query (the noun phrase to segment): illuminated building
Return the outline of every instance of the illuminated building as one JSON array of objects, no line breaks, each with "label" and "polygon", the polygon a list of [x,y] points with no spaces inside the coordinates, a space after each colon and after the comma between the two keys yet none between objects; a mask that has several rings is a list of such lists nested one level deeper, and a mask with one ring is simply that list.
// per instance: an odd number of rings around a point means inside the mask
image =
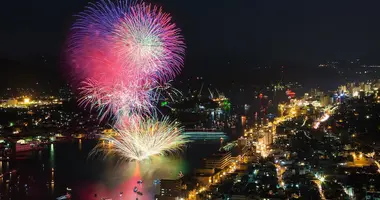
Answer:
[{"label": "illuminated building", "polygon": [[315,89],[311,89],[310,92],[310,94],[308,94],[312,97],[323,96],[324,93],[322,93],[324,92],[317,89],[313,88]]},{"label": "illuminated building", "polygon": [[231,152],[225,152],[223,153],[218,153],[214,154],[207,158],[203,159],[204,163],[204,168],[211,168],[222,169],[226,167],[230,164],[231,160]]},{"label": "illuminated building", "polygon": [[248,144],[248,140],[245,138],[239,138],[238,141],[238,145],[242,147],[246,146]]},{"label": "illuminated building", "polygon": [[360,90],[359,93],[359,98],[364,98],[365,96],[365,91],[364,90]]},{"label": "illuminated building", "polygon": [[246,125],[246,116],[241,116],[242,126],[243,127],[247,126]]},{"label": "illuminated building", "polygon": [[360,88],[358,87],[353,87],[352,90],[351,95],[352,93],[352,97],[359,97]]},{"label": "illuminated building", "polygon": [[103,129],[103,134],[110,136],[116,136],[117,134],[115,130],[113,129],[105,129],[104,131]]},{"label": "illuminated building", "polygon": [[29,104],[30,103],[30,99],[28,98],[24,98],[24,104]]},{"label": "illuminated building", "polygon": [[378,191],[368,191],[370,192],[366,192],[366,196],[365,199],[380,199],[380,192]]},{"label": "illuminated building", "polygon": [[264,139],[263,141],[265,145],[271,145],[273,142],[273,136],[272,132],[267,131],[267,133],[266,131],[264,135]]},{"label": "illuminated building", "polygon": [[[219,94],[218,92],[218,97],[214,97],[214,95],[210,95],[212,96],[212,101],[213,101],[219,104],[220,107],[230,106],[229,100],[229,99],[224,96],[225,95],[221,93]],[[212,94],[211,91],[210,93]],[[229,104],[229,105],[225,105],[228,104]]]},{"label": "illuminated building", "polygon": [[32,106],[36,106],[53,105],[62,104],[62,101],[52,96],[50,99],[33,100],[28,97],[22,96],[22,97],[7,99],[9,100],[2,100],[3,103],[0,104],[0,107],[7,108],[26,108]]},{"label": "illuminated building", "polygon": [[309,93],[305,93],[304,95],[304,99],[307,100],[309,97]]},{"label": "illuminated building", "polygon": [[283,104],[279,104],[278,107],[278,116],[281,117],[283,116],[285,109],[285,105]]},{"label": "illuminated building", "polygon": [[6,104],[10,106],[16,106],[18,103],[19,102],[15,99],[9,99]]},{"label": "illuminated building", "polygon": [[339,87],[338,89],[340,93],[347,93],[347,87],[344,85],[340,86]]},{"label": "illuminated building", "polygon": [[208,169],[210,168],[197,168],[199,169],[195,169],[195,172],[194,177],[199,185],[204,186],[210,185],[209,184],[214,182],[214,183],[219,181],[217,181],[220,177],[219,178],[220,173],[217,173],[221,171],[220,170],[216,171],[214,168]]},{"label": "illuminated building", "polygon": [[327,95],[322,95],[324,96],[320,96],[320,102],[322,106],[327,106],[333,103],[333,98]]},{"label": "illuminated building", "polygon": [[364,92],[367,93],[371,92],[371,84],[365,84],[364,87]]},{"label": "illuminated building", "polygon": [[294,98],[295,96],[295,92],[294,92],[289,89],[286,91],[286,95],[290,98]]},{"label": "illuminated building", "polygon": [[179,180],[168,180],[162,179],[160,183],[160,193],[158,199],[161,200],[178,200],[181,195],[181,181]]}]

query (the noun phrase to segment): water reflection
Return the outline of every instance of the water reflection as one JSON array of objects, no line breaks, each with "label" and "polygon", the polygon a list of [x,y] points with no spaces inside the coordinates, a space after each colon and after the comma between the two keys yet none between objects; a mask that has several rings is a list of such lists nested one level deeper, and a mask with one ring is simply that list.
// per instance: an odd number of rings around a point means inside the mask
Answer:
[{"label": "water reflection", "polygon": [[41,162],[42,158],[42,151],[38,151],[38,158]]},{"label": "water reflection", "polygon": [[[6,161],[5,163],[5,167],[3,168],[3,172],[8,172],[9,170],[9,161]],[[5,169],[5,170],[4,171],[4,169]]]},{"label": "water reflection", "polygon": [[5,188],[7,192],[9,189],[9,180],[6,180]]},{"label": "water reflection", "polygon": [[50,156],[49,156],[51,171],[51,179],[50,183],[47,184],[50,184],[50,188],[51,194],[54,194],[55,183],[55,179],[54,175],[55,171],[55,152],[54,145],[53,142],[50,146]]},{"label": "water reflection", "polygon": [[0,175],[0,185],[4,184],[3,183],[3,175],[4,177],[3,173],[4,175],[3,166],[3,161],[0,161],[1,177]]},{"label": "water reflection", "polygon": [[[73,199],[97,199],[106,198],[119,199],[122,191],[122,199],[136,199],[136,194],[133,190],[136,186],[143,194],[138,200],[151,200],[159,188],[159,183],[154,184],[155,180],[166,179],[175,179],[179,178],[180,171],[187,175],[189,165],[194,165],[194,160],[200,160],[200,156],[205,154],[204,149],[190,144],[183,156],[188,156],[188,158],[176,157],[169,158],[157,157],[151,160],[139,163],[132,163],[120,162],[120,158],[116,157],[111,157],[106,159],[100,158],[88,157],[88,154],[97,143],[95,140],[82,140],[82,147],[78,146],[78,141],[67,142],[48,145],[50,146],[42,151],[42,160],[39,160],[37,153],[30,152],[29,156],[25,156],[21,159],[12,159],[11,165],[7,162],[0,163],[4,173],[3,184],[1,184],[1,194],[5,194],[13,200],[34,199],[55,199],[60,196],[66,194],[66,187],[73,188]],[[12,175],[13,181],[9,174],[4,175],[11,170],[18,170]],[[143,181],[143,184],[138,184],[139,179]],[[214,147],[217,149],[219,145],[217,142]],[[18,188],[20,188],[20,192],[17,192]],[[190,162],[185,161],[189,158]],[[9,192],[12,188],[13,192]]]},{"label": "water reflection", "polygon": [[54,182],[52,182],[51,185],[51,194],[54,194]]},{"label": "water reflection", "polygon": [[55,154],[54,145],[53,142],[50,146],[50,157],[49,161],[50,159],[50,164],[51,168],[54,168],[55,166]]},{"label": "water reflection", "polygon": [[79,139],[79,151],[82,151],[82,139]]},{"label": "water reflection", "polygon": [[[151,200],[158,191],[159,186],[154,184],[155,180],[166,179],[177,179],[180,172],[183,171],[187,171],[185,166],[188,164],[183,159],[179,158],[156,157],[148,161],[141,162],[121,163],[116,164],[111,160],[107,160],[104,162],[108,162],[107,166],[103,173],[103,179],[95,183],[89,185],[81,190],[79,199],[92,199],[95,195],[101,198],[106,198],[119,199],[122,192],[122,198],[129,199],[136,198],[137,193],[134,192],[135,186],[144,196],[138,196],[139,200]],[[138,183],[141,179],[142,184]]]}]

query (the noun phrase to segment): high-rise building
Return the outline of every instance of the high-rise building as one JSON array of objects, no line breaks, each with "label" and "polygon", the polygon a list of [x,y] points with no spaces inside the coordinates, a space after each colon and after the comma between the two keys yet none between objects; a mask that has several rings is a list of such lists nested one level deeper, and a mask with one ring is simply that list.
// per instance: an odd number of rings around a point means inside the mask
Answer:
[{"label": "high-rise building", "polygon": [[321,91],[318,89],[313,88],[313,90],[312,88],[309,95],[312,97],[316,97],[321,96],[324,94],[323,91]]},{"label": "high-rise building", "polygon": [[359,97],[360,87],[353,87],[351,93],[352,97]]},{"label": "high-rise building", "polygon": [[320,102],[322,106],[327,106],[333,103],[333,98],[331,96],[327,95],[323,95],[321,96],[320,97]]},{"label": "high-rise building", "polygon": [[266,133],[265,131],[264,138],[264,144],[267,145],[271,145],[273,142],[273,136],[272,132],[267,131]]},{"label": "high-rise building", "polygon": [[181,181],[179,180],[172,180],[162,179],[160,183],[160,190],[159,195],[157,199],[162,200],[176,200],[180,198],[181,194]]},{"label": "high-rise building", "polygon": [[347,87],[345,85],[341,85],[341,87],[340,85],[338,90],[340,90],[337,92],[342,93],[346,93],[347,91]]},{"label": "high-rise building", "polygon": [[245,146],[248,144],[248,140],[246,138],[242,138],[242,137],[238,139],[238,144],[240,147],[244,147]]},{"label": "high-rise building", "polygon": [[231,152],[221,152],[212,155],[204,159],[203,158],[204,164],[204,168],[211,168],[222,169],[226,167],[230,164],[231,160]]},{"label": "high-rise building", "polygon": [[359,93],[359,98],[363,98],[367,95],[366,94],[364,90],[360,90]]},{"label": "high-rise building", "polygon": [[363,91],[365,90],[365,87],[366,83],[364,82],[360,82],[359,85],[360,90]]},{"label": "high-rise building", "polygon": [[245,128],[247,119],[246,116],[241,116],[242,127]]},{"label": "high-rise building", "polygon": [[278,116],[281,117],[282,117],[285,110],[285,105],[283,104],[278,104]]},{"label": "high-rise building", "polygon": [[304,96],[305,101],[306,100],[309,99],[309,93],[305,93]]},{"label": "high-rise building", "polygon": [[364,91],[365,93],[369,93],[371,90],[371,84],[368,84],[368,83],[364,85]]}]

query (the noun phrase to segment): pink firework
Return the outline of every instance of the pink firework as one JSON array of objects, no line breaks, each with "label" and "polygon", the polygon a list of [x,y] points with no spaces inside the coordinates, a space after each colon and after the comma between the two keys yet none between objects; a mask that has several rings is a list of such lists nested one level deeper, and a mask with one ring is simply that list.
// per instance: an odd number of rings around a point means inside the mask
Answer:
[{"label": "pink firework", "polygon": [[77,76],[83,80],[80,88],[82,96],[81,103],[99,109],[101,119],[110,114],[123,119],[127,116],[143,115],[155,109],[154,103],[157,96],[156,89],[174,77],[182,68],[185,48],[184,41],[169,14],[163,12],[159,7],[143,4],[130,4],[125,1],[114,3],[110,1],[103,1],[96,4],[91,4],[85,11],[78,15],[80,19],[73,25],[73,34],[71,38],[70,55]]},{"label": "pink firework", "polygon": [[98,109],[100,118],[102,121],[108,114],[114,114],[117,119],[122,118],[123,120],[127,117],[131,117],[135,115],[143,115],[150,112],[152,107],[153,107],[152,102],[151,92],[139,85],[138,84],[134,85],[128,84],[127,87],[122,84],[108,85],[103,85],[103,83],[89,80],[82,83],[83,86],[80,88],[82,97],[80,100],[80,105],[89,106]]},{"label": "pink firework", "polygon": [[183,63],[183,57],[185,49],[183,38],[180,36],[179,31],[171,21],[170,15],[162,12],[161,8],[155,6],[143,4],[139,4],[130,8],[130,14],[125,16],[117,25],[114,32],[115,34],[113,39],[117,41],[115,49],[119,57],[127,63],[123,63],[134,71],[139,71],[141,75],[145,76],[148,75],[158,80],[165,81],[172,79],[175,75],[179,73]]}]

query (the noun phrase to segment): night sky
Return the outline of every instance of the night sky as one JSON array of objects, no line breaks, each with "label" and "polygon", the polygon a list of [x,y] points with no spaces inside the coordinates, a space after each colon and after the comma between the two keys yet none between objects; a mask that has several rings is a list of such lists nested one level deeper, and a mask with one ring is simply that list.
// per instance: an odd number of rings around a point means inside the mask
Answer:
[{"label": "night sky", "polygon": [[[186,71],[211,71],[224,67],[226,62],[249,63],[243,66],[248,68],[255,64],[292,64],[302,67],[313,67],[317,64],[326,60],[330,60],[363,58],[380,63],[380,30],[380,1],[350,1],[344,0],[312,1],[294,1],[274,0],[270,1],[244,0],[153,0],[149,1],[163,6],[164,10],[171,13],[175,21],[182,30],[187,44]],[[29,1],[3,1],[0,10],[0,58],[19,60],[33,59],[42,55],[53,58],[58,60],[64,50],[64,42],[74,19],[73,15],[81,11],[88,2],[84,0],[71,0],[57,1],[47,0]]]}]

